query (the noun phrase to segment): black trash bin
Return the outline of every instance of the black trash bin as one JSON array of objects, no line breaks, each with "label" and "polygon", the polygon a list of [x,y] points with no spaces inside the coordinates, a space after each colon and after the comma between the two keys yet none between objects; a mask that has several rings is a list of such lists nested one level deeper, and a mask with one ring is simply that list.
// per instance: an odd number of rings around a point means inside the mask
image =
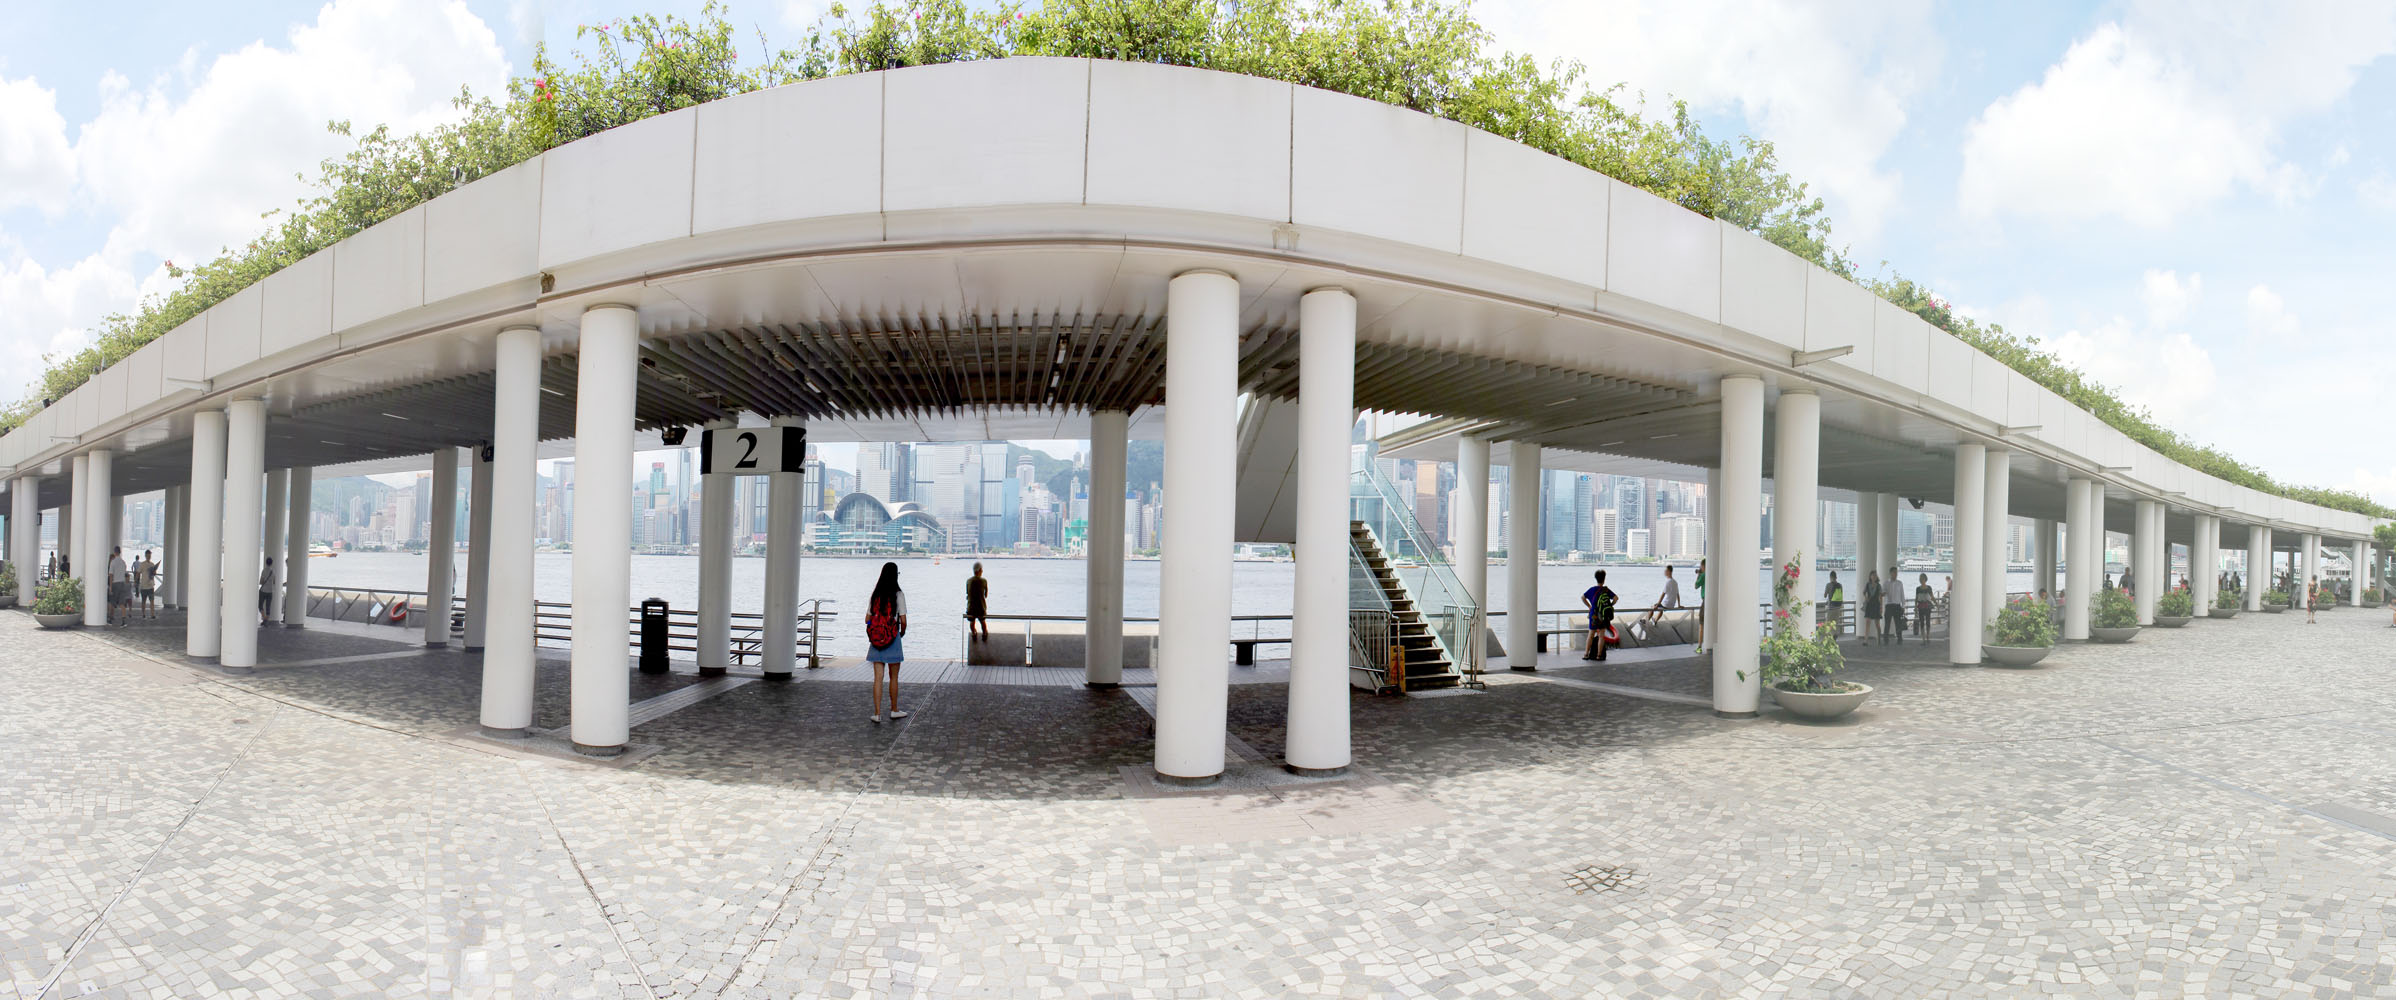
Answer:
[{"label": "black trash bin", "polygon": [[639,607],[640,643],[639,670],[644,673],[659,674],[668,672],[669,615],[670,607],[664,599],[650,598],[642,602]]}]

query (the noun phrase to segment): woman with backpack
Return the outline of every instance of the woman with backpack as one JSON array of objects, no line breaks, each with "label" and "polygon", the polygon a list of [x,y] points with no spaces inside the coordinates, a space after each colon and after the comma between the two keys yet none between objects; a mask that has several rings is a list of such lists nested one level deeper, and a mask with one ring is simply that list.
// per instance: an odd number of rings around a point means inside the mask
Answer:
[{"label": "woman with backpack", "polygon": [[906,600],[898,580],[898,568],[894,562],[886,562],[868,603],[866,627],[870,649],[866,659],[874,665],[871,691],[873,712],[872,721],[878,725],[885,721],[884,703],[888,705],[887,718],[893,721],[906,718],[908,713],[897,708],[898,673],[904,659],[903,638],[906,628]]}]

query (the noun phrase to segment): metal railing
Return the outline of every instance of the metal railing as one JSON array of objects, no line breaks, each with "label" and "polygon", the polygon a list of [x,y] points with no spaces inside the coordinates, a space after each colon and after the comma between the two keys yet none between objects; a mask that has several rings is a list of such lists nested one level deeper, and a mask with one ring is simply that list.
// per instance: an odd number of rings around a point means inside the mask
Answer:
[{"label": "metal railing", "polygon": [[1352,535],[1349,543],[1348,605],[1350,653],[1351,662],[1377,677],[1377,688],[1394,688],[1403,692],[1406,669],[1403,650],[1393,649],[1398,643],[1398,618],[1384,587]]},{"label": "metal railing", "polygon": [[[1410,505],[1379,472],[1374,463],[1375,450],[1368,446],[1352,449],[1350,520],[1365,524],[1382,546],[1390,567],[1414,603],[1416,612],[1459,673],[1471,678],[1479,677],[1482,657],[1481,629],[1485,626],[1484,611],[1469,594],[1439,546],[1423,532]],[[1399,561],[1411,558],[1411,565]]]},{"label": "metal railing", "polygon": [[[427,593],[412,590],[311,587],[306,612],[311,617],[399,627],[421,627]],[[534,632],[535,645],[570,649],[573,644],[571,603],[535,601]],[[762,659],[764,617],[759,613],[733,612],[731,617],[730,648],[732,665],[746,665]],[[838,615],[822,607],[833,599],[819,598],[803,602],[796,628],[799,652],[811,668],[819,663],[819,645],[816,640],[826,622]],[[698,652],[698,612],[690,608],[668,609],[667,650],[695,658]],[[457,595],[451,599],[449,633],[454,640],[464,638],[467,598]],[[628,653],[640,650],[640,609],[628,608],[626,638]],[[390,618],[394,607],[401,609],[401,617]]]}]

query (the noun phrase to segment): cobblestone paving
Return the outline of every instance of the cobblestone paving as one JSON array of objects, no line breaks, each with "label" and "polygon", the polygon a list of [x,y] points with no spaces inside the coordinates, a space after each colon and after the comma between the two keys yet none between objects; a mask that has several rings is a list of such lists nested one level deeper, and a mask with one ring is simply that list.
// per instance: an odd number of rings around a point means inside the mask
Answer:
[{"label": "cobblestone paving", "polygon": [[[842,663],[786,684],[745,684],[636,728],[634,739],[666,750],[629,770],[549,760],[444,737],[473,718],[473,661],[455,653],[279,668],[235,678],[166,663],[116,636],[39,632],[25,615],[0,614],[8,808],[0,811],[0,971],[19,996],[785,997],[1644,996],[2364,996],[2396,994],[2396,633],[2379,613],[2340,609],[2312,627],[2287,614],[2202,622],[2116,646],[2069,645],[2031,669],[1946,667],[1934,648],[1850,649],[1850,676],[1878,689],[1862,712],[1837,724],[1717,720],[1707,711],[1501,671],[1486,692],[1352,703],[1360,780],[1305,788],[1329,835],[1269,837],[1292,824],[1240,826],[1233,798],[1204,821],[1217,842],[1155,828],[1118,770],[1149,761],[1149,719],[1130,690],[1093,691],[1037,675],[925,661],[905,668],[903,722],[872,725],[860,673]],[[1282,686],[1247,682],[1230,691],[1231,734],[1268,758],[1282,750]],[[563,724],[562,663],[543,663],[542,724]],[[1657,660],[1608,682],[1703,672]],[[693,680],[635,678],[635,699]]]}]

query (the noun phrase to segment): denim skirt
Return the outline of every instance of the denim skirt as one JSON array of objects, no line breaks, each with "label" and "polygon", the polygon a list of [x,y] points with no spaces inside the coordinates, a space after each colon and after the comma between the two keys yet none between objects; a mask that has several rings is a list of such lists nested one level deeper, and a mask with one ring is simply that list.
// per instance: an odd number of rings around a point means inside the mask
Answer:
[{"label": "denim skirt", "polygon": [[903,643],[903,635],[894,639],[889,646],[876,649],[870,647],[867,658],[868,662],[885,663],[897,663],[904,660]]}]

